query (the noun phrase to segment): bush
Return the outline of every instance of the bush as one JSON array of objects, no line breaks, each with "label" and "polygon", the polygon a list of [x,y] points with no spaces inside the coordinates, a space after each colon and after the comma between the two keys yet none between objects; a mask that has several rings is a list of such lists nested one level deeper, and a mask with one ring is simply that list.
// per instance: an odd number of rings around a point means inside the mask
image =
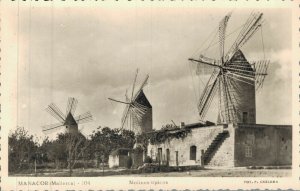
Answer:
[{"label": "bush", "polygon": [[[95,162],[93,161],[89,161],[79,160],[78,162],[77,160],[77,164],[76,162],[73,168],[75,169],[78,168],[94,168],[95,166]],[[102,165],[101,166],[102,168]]]},{"label": "bush", "polygon": [[158,164],[154,163],[145,163],[144,165],[139,167],[138,170],[142,173],[151,173],[158,172],[159,170],[159,168]]},{"label": "bush", "polygon": [[149,156],[147,156],[144,161],[144,163],[152,163],[152,158]]}]

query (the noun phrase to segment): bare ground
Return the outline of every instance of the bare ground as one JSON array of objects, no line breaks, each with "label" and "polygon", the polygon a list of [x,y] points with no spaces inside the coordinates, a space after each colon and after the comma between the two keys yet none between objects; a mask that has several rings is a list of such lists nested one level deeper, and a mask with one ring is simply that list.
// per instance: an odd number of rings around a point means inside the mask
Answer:
[{"label": "bare ground", "polygon": [[213,169],[197,170],[193,170],[185,172],[165,172],[155,173],[139,174],[121,175],[124,176],[132,176],[153,177],[286,177],[291,176],[291,169],[259,169],[255,170],[243,168],[244,169],[238,168],[240,169]]},{"label": "bare ground", "polygon": [[[291,176],[291,169],[257,169],[235,168],[209,168],[207,169],[197,170],[193,170],[181,172],[169,172],[147,173],[132,173],[132,171],[123,169],[117,169],[113,170],[109,169],[104,170],[104,176],[108,176],[121,177],[125,176],[140,177],[286,177]],[[47,171],[41,171],[36,174],[32,173],[25,173],[13,174],[10,176],[35,176],[42,177],[40,176],[47,177],[65,177],[69,176],[68,170],[51,170]],[[94,177],[103,176],[103,171],[100,169],[74,169],[72,176],[75,177]]]}]

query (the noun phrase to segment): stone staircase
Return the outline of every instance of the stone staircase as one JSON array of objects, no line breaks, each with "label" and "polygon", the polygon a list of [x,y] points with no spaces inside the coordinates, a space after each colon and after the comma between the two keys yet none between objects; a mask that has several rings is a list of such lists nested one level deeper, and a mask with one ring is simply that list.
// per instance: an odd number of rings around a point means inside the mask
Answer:
[{"label": "stone staircase", "polygon": [[217,151],[224,141],[229,135],[229,132],[227,130],[223,130],[223,132],[220,132],[214,139],[207,149],[204,153],[203,158],[204,161],[204,165],[208,165],[211,160]]}]

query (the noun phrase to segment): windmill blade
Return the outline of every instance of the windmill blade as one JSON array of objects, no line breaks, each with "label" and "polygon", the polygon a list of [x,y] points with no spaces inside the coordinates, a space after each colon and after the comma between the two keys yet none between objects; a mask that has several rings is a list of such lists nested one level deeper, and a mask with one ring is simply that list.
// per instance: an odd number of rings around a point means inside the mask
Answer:
[{"label": "windmill blade", "polygon": [[236,40],[231,47],[226,55],[226,62],[230,60],[231,58],[235,53],[237,51],[248,41],[261,26],[263,13],[254,13],[256,14],[251,14],[237,38]]},{"label": "windmill blade", "polygon": [[255,82],[255,78],[252,76],[247,76],[244,74],[240,74],[236,72],[231,72],[227,71],[225,75],[231,77],[231,78],[235,78],[236,80],[241,81],[247,83],[251,85],[253,85],[255,84],[250,82]]},{"label": "windmill blade", "polygon": [[70,111],[73,116],[76,109],[78,101],[78,100],[72,97],[73,98],[70,98],[69,97],[67,106],[66,110],[66,114],[67,116]]},{"label": "windmill blade", "polygon": [[139,132],[141,128],[142,124],[142,120],[138,118],[138,117],[133,115],[132,118],[132,130],[135,132]]},{"label": "windmill blade", "polygon": [[132,105],[132,110],[131,108],[132,111],[130,112],[132,112],[140,117],[141,117],[145,114],[146,114],[147,109],[141,107],[137,105]]},{"label": "windmill blade", "polygon": [[137,97],[144,87],[146,84],[147,86],[148,78],[149,80],[149,75],[147,75],[144,80],[140,87],[136,93],[133,99],[132,100],[133,103]]},{"label": "windmill blade", "polygon": [[262,60],[254,62],[253,63],[255,70],[255,78],[256,90],[257,90],[263,86],[263,82],[264,82],[266,75],[267,77],[267,72],[269,65],[270,61],[268,60]]},{"label": "windmill blade", "polygon": [[[208,59],[202,59],[206,57],[202,56],[200,56],[199,59],[189,58],[188,60],[193,62],[197,62],[198,65],[197,70],[201,70],[198,67],[200,66],[199,63],[202,64],[215,67],[219,68],[220,66],[220,61],[215,60],[211,59],[212,60]],[[200,74],[195,73],[198,75]]]},{"label": "windmill blade", "polygon": [[217,84],[217,80],[221,72],[222,71],[220,71],[216,69],[211,76],[205,87],[201,96],[199,100],[198,107],[198,109],[201,120],[204,118],[208,109],[209,108],[213,98],[215,95]]},{"label": "windmill blade", "polygon": [[128,91],[126,88],[125,95],[125,99],[127,103],[130,103],[130,100],[127,93]]},{"label": "windmill blade", "polygon": [[226,72],[239,77],[242,78],[252,81],[255,81],[255,74],[254,72],[249,74],[245,72],[238,71],[234,71],[226,70],[228,71]]},{"label": "windmill blade", "polygon": [[123,111],[123,115],[121,121],[121,128],[122,130],[127,119],[128,115],[131,105],[128,104],[125,108],[124,113]]},{"label": "windmill blade", "polygon": [[250,81],[246,79],[246,80],[241,78],[241,77],[229,72],[225,74],[226,76],[234,80],[242,82],[250,85],[254,85],[255,84]]},{"label": "windmill blade", "polygon": [[139,70],[138,68],[136,71],[136,74],[133,82],[131,96],[131,100],[130,98],[131,102],[133,100],[133,96],[136,82]]},{"label": "windmill blade", "polygon": [[219,71],[215,69],[209,79],[205,87],[201,96],[199,100],[199,104],[202,104],[206,98],[207,95],[206,92],[209,92],[209,89],[214,82],[214,79],[218,77],[216,76],[220,74],[220,71]]},{"label": "windmill blade", "polygon": [[224,80],[225,84],[227,90],[228,98],[229,101],[228,101],[231,114],[232,114],[232,119],[235,120],[231,122],[235,122],[236,119],[237,121],[237,114],[236,116],[237,111],[236,108],[238,101],[235,95],[236,91],[235,90],[231,85],[230,81],[232,80],[230,79],[225,75],[224,77],[225,81]]},{"label": "windmill blade", "polygon": [[130,111],[130,113],[136,115],[141,118],[142,118],[142,116],[146,113],[141,110],[137,108],[133,107],[132,108]]},{"label": "windmill blade", "polygon": [[74,119],[76,122],[93,116],[92,115],[90,112],[85,112],[87,113],[84,113],[75,117],[74,118]]},{"label": "windmill blade", "polygon": [[93,120],[92,114],[90,112],[86,112],[86,113],[80,115],[76,117],[75,118],[76,123],[79,124],[85,123],[89,122]]},{"label": "windmill blade", "polygon": [[57,112],[64,120],[66,117],[63,113],[59,108],[58,106],[53,103],[52,103],[49,105],[52,109],[53,107],[53,110]]},{"label": "windmill blade", "polygon": [[68,100],[66,110],[66,114],[67,116],[69,112],[71,107],[72,98],[68,98]]},{"label": "windmill blade", "polygon": [[70,111],[72,115],[74,115],[77,107],[78,101],[77,99],[73,98],[73,103],[71,107],[71,110]]},{"label": "windmill blade", "polygon": [[120,103],[127,104],[132,104],[129,102],[125,102],[111,98],[108,98],[109,100]]},{"label": "windmill blade", "polygon": [[148,110],[148,106],[147,108],[146,106],[141,104],[137,102],[134,102],[133,105],[144,111],[147,111]]},{"label": "windmill blade", "polygon": [[220,59],[223,63],[224,51],[225,41],[226,29],[228,21],[231,16],[232,13],[231,12],[227,14],[221,21],[219,25],[219,41],[220,55]]},{"label": "windmill blade", "polygon": [[142,118],[141,114],[137,113],[133,107],[131,108],[130,109],[128,113],[128,117],[127,115],[126,121],[129,127],[128,129],[136,132],[140,130],[141,129],[137,127],[140,127],[142,122]]},{"label": "windmill blade", "polygon": [[64,124],[62,123],[55,123],[57,124],[53,124],[42,126],[42,132],[47,133],[51,133],[58,130],[63,127],[64,127]]},{"label": "windmill blade", "polygon": [[241,74],[241,75],[246,74],[244,75],[249,76],[254,77],[255,75],[255,69],[254,71],[250,64],[246,63],[247,64],[241,64],[246,62],[238,62],[236,63],[232,63],[228,64],[225,66],[223,66],[223,70],[224,69],[231,72],[236,73],[234,72]]},{"label": "windmill blade", "polygon": [[240,95],[242,92],[240,88],[236,83],[236,80],[233,79],[228,76],[226,76],[228,83],[229,87],[234,91],[234,95],[233,93],[234,98],[238,104],[240,101],[240,99],[235,95]]},{"label": "windmill blade", "polygon": [[229,123],[234,122],[236,122],[238,118],[237,116],[237,112],[236,107],[237,103],[234,94],[235,93],[230,84],[229,80],[226,75],[222,75],[220,78],[222,79],[220,81],[222,85],[222,91],[223,107],[221,107],[221,112],[222,114],[225,118],[225,122]]},{"label": "windmill blade", "polygon": [[253,62],[253,63],[255,66],[255,75],[258,76],[263,76],[267,75],[267,71],[270,63],[270,60],[261,60],[259,61]]},{"label": "windmill blade", "polygon": [[60,110],[55,104],[51,103],[46,109],[47,112],[60,122],[63,123],[64,123],[65,119],[65,116],[64,115]]},{"label": "windmill blade", "polygon": [[139,113],[137,110],[133,109],[130,110],[130,115],[131,117],[134,116],[139,119],[142,119],[143,115],[144,114]]}]

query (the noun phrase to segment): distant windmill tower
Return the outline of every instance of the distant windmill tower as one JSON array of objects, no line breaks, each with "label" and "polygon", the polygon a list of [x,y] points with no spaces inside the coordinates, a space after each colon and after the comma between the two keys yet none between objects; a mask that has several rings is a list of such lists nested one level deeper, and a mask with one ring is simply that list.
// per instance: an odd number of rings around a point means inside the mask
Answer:
[{"label": "distant windmill tower", "polygon": [[87,112],[76,117],[74,117],[74,114],[78,103],[77,99],[73,98],[69,98],[66,110],[66,114],[62,114],[64,113],[53,103],[50,104],[46,109],[47,112],[55,118],[55,119],[59,121],[59,123],[54,124],[46,125],[42,127],[42,131],[45,133],[50,133],[54,131],[56,131],[65,127],[68,133],[78,133],[78,124],[89,122],[92,120],[92,116],[90,112]]},{"label": "distant windmill tower", "polygon": [[197,70],[205,65],[206,65],[214,69],[200,97],[198,104],[198,109],[200,117],[200,121],[204,119],[213,99],[217,92],[219,99],[218,123],[256,123],[255,90],[261,87],[265,78],[269,62],[268,60],[263,60],[254,62],[251,64],[247,61],[241,50],[242,46],[247,42],[262,25],[262,13],[252,13],[244,25],[236,39],[226,54],[224,48],[227,22],[231,16],[231,12],[221,20],[219,27],[219,47],[220,55],[219,59],[213,59],[201,55],[199,59],[189,58],[190,61],[197,63]]},{"label": "distant windmill tower", "polygon": [[143,89],[147,83],[149,76],[148,74],[137,91],[135,93],[135,87],[137,79],[138,74],[138,70],[137,68],[132,87],[131,96],[130,98],[129,98],[126,91],[125,97],[126,101],[120,101],[115,99],[109,98],[108,99],[115,102],[126,104],[126,105],[121,122],[121,128],[125,128],[133,131],[137,134],[142,134],[140,133],[151,131],[152,129],[152,107],[145,94],[144,93]]}]

